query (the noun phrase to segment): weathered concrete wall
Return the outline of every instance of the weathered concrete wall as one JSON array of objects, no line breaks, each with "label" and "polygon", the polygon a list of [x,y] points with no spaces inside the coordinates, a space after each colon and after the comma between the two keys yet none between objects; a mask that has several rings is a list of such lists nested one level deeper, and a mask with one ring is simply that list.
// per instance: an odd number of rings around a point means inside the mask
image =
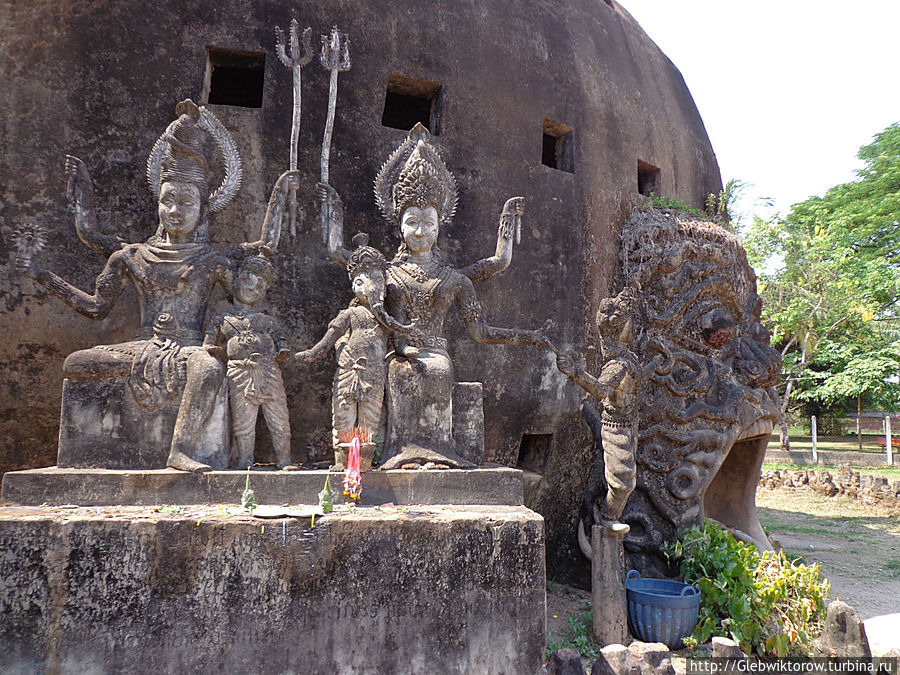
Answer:
[{"label": "weathered concrete wall", "polygon": [[[377,215],[370,188],[376,170],[407,132],[381,126],[388,76],[397,74],[441,82],[440,144],[460,186],[460,206],[453,225],[442,232],[440,242],[451,261],[462,266],[494,251],[497,219],[504,199],[521,194],[528,199],[523,237],[508,271],[476,289],[492,324],[536,327],[547,317],[554,319],[553,341],[563,349],[594,344],[593,314],[616,272],[617,235],[637,189],[637,161],[660,167],[658,191],[696,205],[722,184],[703,124],[678,71],[624,10],[596,0],[418,2],[414,0],[341,1],[311,0],[297,7],[297,19],[319,34],[336,24],[351,35],[352,70],[341,75],[332,154],[332,181],[347,205],[346,232],[369,231],[374,245],[391,254],[400,240]],[[244,161],[245,177],[238,200],[211,220],[214,241],[222,247],[256,237],[273,181],[287,165],[291,89],[289,72],[274,59],[272,27],[288,25],[292,8],[275,0],[162,0],[152,6],[132,0],[0,3],[0,76],[5,84],[0,93],[0,377],[0,470],[55,464],[62,359],[73,350],[132,337],[137,325],[134,296],[125,295],[109,318],[98,323],[79,316],[13,271],[10,233],[20,224],[38,221],[50,229],[46,265],[81,288],[89,289],[104,260],[78,243],[64,195],[63,154],[82,156],[92,171],[102,229],[131,241],[144,241],[155,228],[155,208],[143,175],[146,155],[173,114],[174,102],[189,96],[205,104],[206,46],[267,52],[262,108],[210,106],[234,134]],[[516,466],[523,434],[552,436],[537,459],[547,483],[535,507],[547,516],[552,565],[562,564],[574,549],[575,513],[593,451],[581,427],[579,404],[582,393],[555,370],[551,355],[528,348],[474,345],[454,319],[448,329],[458,379],[484,382],[487,461]],[[298,348],[310,346],[350,296],[345,274],[327,260],[319,238],[314,194],[328,89],[326,72],[315,61],[303,69],[303,124],[300,135],[300,234],[294,241],[285,236],[276,262],[280,277],[268,298]],[[324,449],[333,363],[325,359],[311,366],[294,364],[284,367],[296,461],[304,461],[307,448]],[[543,118],[574,128],[574,174],[541,163]]]},{"label": "weathered concrete wall", "polygon": [[246,516],[226,516],[213,507],[174,515],[139,507],[70,510],[0,508],[0,666],[3,672],[82,672],[477,673],[539,673],[542,667],[545,630],[545,580],[542,518],[522,507],[385,509],[319,517],[311,530],[309,520],[263,521]]}]

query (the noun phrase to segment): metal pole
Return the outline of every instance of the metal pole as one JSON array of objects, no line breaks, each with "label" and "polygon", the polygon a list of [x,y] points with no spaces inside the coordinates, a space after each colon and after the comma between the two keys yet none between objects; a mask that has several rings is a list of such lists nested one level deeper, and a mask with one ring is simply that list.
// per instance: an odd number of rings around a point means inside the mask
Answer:
[{"label": "metal pole", "polygon": [[890,416],[885,416],[885,435],[887,459],[888,466],[893,466],[893,457]]},{"label": "metal pole", "polygon": [[814,464],[818,464],[817,439],[817,419],[814,414],[811,418],[812,451],[812,455]]}]

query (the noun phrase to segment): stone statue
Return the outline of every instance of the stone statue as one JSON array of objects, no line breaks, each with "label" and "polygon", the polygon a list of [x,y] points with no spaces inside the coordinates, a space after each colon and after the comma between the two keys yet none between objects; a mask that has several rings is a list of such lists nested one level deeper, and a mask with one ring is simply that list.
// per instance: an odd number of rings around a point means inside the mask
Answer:
[{"label": "stone statue", "polygon": [[573,357],[561,354],[556,357],[559,370],[592,395],[603,402],[601,439],[607,490],[601,506],[591,505],[595,524],[601,524],[614,534],[626,534],[630,526],[618,521],[635,486],[635,454],[637,447],[637,405],[640,368],[636,355],[628,348],[634,337],[634,329],[637,316],[637,300],[633,288],[626,288],[615,297],[601,300],[596,319],[600,340],[603,364],[600,374],[596,378],[577,365]]},{"label": "stone statue", "polygon": [[[159,227],[145,243],[129,244],[97,230],[90,176],[83,161],[67,155],[68,192],[75,205],[75,228],[82,242],[109,258],[97,279],[94,294],[85,293],[42,267],[36,258],[16,260],[18,269],[52,292],[81,314],[94,319],[103,319],[112,309],[127,283],[135,286],[140,305],[141,327],[136,338],[126,343],[98,346],[73,353],[65,360],[64,375],[72,381],[101,382],[126,379],[133,399],[148,416],[168,401],[181,397],[166,466],[183,470],[204,471],[211,467],[190,457],[213,413],[224,375],[224,364],[202,348],[204,318],[212,291],[218,284],[230,291],[234,271],[241,257],[278,246],[284,204],[289,190],[298,188],[297,172],[286,172],[278,179],[269,202],[261,240],[241,245],[226,255],[209,244],[209,212],[221,210],[236,193],[240,180],[240,160],[229,134],[211,112],[187,100],[176,105],[177,116],[157,142],[148,161],[148,178],[158,201]],[[208,162],[204,152],[204,136],[211,136],[226,161],[225,179],[219,188],[210,195]]]},{"label": "stone statue", "polygon": [[[400,324],[387,314],[384,308],[387,269],[387,262],[381,252],[367,245],[369,236],[361,233],[352,240],[359,245],[347,259],[347,269],[355,299],[348,308],[343,310],[330,322],[326,333],[316,345],[295,355],[299,361],[310,362],[336,347],[337,368],[334,380],[332,400],[332,435],[335,454],[335,470],[343,470],[347,464],[347,445],[342,438],[357,428],[383,441],[385,437],[386,416],[383,404],[385,391],[388,338],[392,331],[405,332],[411,328]],[[360,470],[364,472],[371,468],[375,445],[364,443],[361,459]]]},{"label": "stone statue", "polygon": [[282,329],[275,318],[252,309],[264,296],[275,277],[274,267],[265,256],[250,256],[241,263],[234,285],[233,312],[215,316],[210,322],[203,346],[210,353],[227,361],[226,372],[232,421],[232,435],[237,448],[237,468],[245,469],[253,466],[257,416],[261,407],[271,436],[278,468],[283,469],[291,466],[289,414],[281,371],[278,365],[291,357]]},{"label": "stone statue", "polygon": [[[756,277],[737,238],[719,226],[675,212],[651,209],[634,212],[623,228],[620,256],[623,287],[634,289],[640,304],[641,332],[632,344],[641,372],[637,409],[639,425],[636,457],[637,483],[621,518],[631,528],[623,541],[630,564],[647,577],[669,574],[662,548],[682,530],[710,517],[738,531],[764,549],[771,548],[757,517],[755,497],[760,468],[780,404],[775,388],[780,372],[780,355],[768,345],[768,332],[760,323],[761,302],[756,292]],[[581,517],[584,531],[590,532],[590,506],[604,494],[598,480],[587,486]]]},{"label": "stone statue", "polygon": [[[430,142],[429,132],[419,123],[383,165],[375,181],[376,202],[387,221],[399,228],[404,241],[388,267],[386,306],[388,313],[399,321],[413,323],[411,332],[394,336],[394,352],[388,359],[387,397],[388,413],[384,468],[412,468],[429,464],[439,467],[459,467],[471,465],[455,453],[452,431],[452,396],[454,376],[443,325],[451,309],[464,321],[470,337],[478,343],[544,345],[549,321],[539,330],[498,329],[487,324],[472,281],[483,281],[508,266],[511,256],[513,228],[522,212],[522,197],[509,200],[504,207],[496,255],[459,271],[448,264],[437,244],[440,225],[450,223],[457,204],[456,182]],[[342,214],[336,193],[328,186],[325,204],[332,215],[327,239],[330,257],[346,267],[350,254],[342,245]]]}]

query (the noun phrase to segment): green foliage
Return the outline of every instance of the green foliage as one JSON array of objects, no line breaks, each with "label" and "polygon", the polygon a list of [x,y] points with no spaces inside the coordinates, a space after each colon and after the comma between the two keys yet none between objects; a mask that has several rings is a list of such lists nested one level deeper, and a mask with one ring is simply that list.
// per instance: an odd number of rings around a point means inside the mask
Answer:
[{"label": "green foliage", "polygon": [[602,646],[595,643],[593,639],[592,612],[589,608],[569,618],[568,626],[562,631],[559,639],[553,639],[548,635],[545,652],[548,659],[557,650],[565,648],[574,649],[580,653],[583,659],[591,661],[599,657]]},{"label": "green foliage", "polygon": [[866,163],[856,181],[832,187],[821,197],[816,196],[794,205],[786,216],[768,221],[758,220],[741,235],[750,260],[757,269],[770,268],[760,275],[759,286],[764,302],[764,323],[771,328],[773,345],[782,349],[790,399],[794,390],[802,392],[797,401],[845,409],[851,402],[890,406],[900,403],[900,389],[887,378],[900,370],[900,273],[900,124],[892,125],[877,135],[872,143],[860,149],[858,156]]},{"label": "green foliage", "polygon": [[704,213],[700,210],[679,199],[657,194],[651,192],[649,196],[650,200],[650,204],[653,208],[678,211],[699,217],[703,217]]},{"label": "green foliage", "polygon": [[702,527],[696,526],[682,533],[681,538],[667,547],[667,554],[677,563],[684,581],[698,586],[702,594],[699,622],[691,637],[684,642],[690,646],[706,642],[714,636],[728,637],[738,643],[746,653],[779,656],[807,654],[812,640],[820,634],[825,614],[825,602],[830,586],[820,575],[819,565],[806,566],[787,559],[784,553],[759,553],[755,547],[738,541],[732,534],[708,518]]},{"label": "green foliage", "polygon": [[893,578],[900,578],[900,558],[896,557],[891,557],[885,565],[886,569]]}]

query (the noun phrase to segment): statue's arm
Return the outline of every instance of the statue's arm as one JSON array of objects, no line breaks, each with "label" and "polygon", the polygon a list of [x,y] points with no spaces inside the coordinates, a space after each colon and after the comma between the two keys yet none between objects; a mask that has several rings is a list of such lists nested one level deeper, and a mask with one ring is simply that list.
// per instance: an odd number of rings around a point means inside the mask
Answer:
[{"label": "statue's arm", "polygon": [[105,318],[124,289],[125,277],[125,269],[120,250],[110,256],[105,267],[96,280],[94,294],[90,295],[70,284],[55,274],[42,268],[35,260],[25,261],[17,258],[17,269],[37,282],[78,312],[89,318],[99,320]]},{"label": "statue's arm", "polygon": [[279,321],[275,317],[268,317],[269,323],[269,335],[273,341],[276,352],[275,358],[277,362],[282,363],[289,360],[291,356],[287,337]]},{"label": "statue's arm", "polygon": [[458,270],[474,283],[480,283],[505,270],[511,264],[513,248],[513,236],[519,242],[521,227],[521,219],[524,212],[524,197],[515,197],[510,199],[505,203],[500,218],[495,255],[482,259],[469,266]]},{"label": "statue's arm", "polygon": [[330,323],[324,336],[311,348],[296,353],[295,357],[298,361],[305,362],[311,362],[321,357],[333,348],[340,337],[346,333],[350,326],[350,320],[348,311],[343,309],[336,318]]},{"label": "statue's arm", "polygon": [[344,214],[342,201],[336,190],[329,185],[318,183],[316,187],[316,193],[320,204],[321,216],[325,229],[323,233],[329,257],[340,266],[346,268],[350,255],[350,251],[343,247],[343,218]]},{"label": "statue's arm", "polygon": [[532,344],[543,344],[546,340],[545,335],[553,323],[549,320],[538,330],[515,329],[494,327],[489,325],[483,315],[482,307],[477,298],[472,281],[467,277],[463,276],[456,298],[458,314],[465,324],[471,338],[477,342],[487,344],[513,344],[517,345]]},{"label": "statue's arm", "polygon": [[281,234],[286,201],[289,193],[299,188],[299,171],[285,171],[277,180],[270,196],[259,242],[255,242],[249,246],[256,244],[267,247],[273,254],[277,249]]},{"label": "statue's arm", "polygon": [[97,223],[93,200],[93,189],[91,177],[85,163],[77,157],[66,155],[65,164],[65,172],[68,177],[67,188],[67,197],[73,206],[75,214],[75,227],[78,237],[85,245],[107,257],[121,248],[123,242],[117,237],[100,232]]},{"label": "statue's arm", "polygon": [[206,332],[202,346],[207,352],[227,362],[227,352],[224,344],[225,340],[221,330],[224,320],[223,315],[216,315],[211,320]]},{"label": "statue's arm", "polygon": [[626,369],[621,363],[615,362],[610,362],[604,366],[598,378],[582,370],[578,370],[572,380],[597,399],[602,399],[606,397],[616,389],[622,381],[627,373]]}]

